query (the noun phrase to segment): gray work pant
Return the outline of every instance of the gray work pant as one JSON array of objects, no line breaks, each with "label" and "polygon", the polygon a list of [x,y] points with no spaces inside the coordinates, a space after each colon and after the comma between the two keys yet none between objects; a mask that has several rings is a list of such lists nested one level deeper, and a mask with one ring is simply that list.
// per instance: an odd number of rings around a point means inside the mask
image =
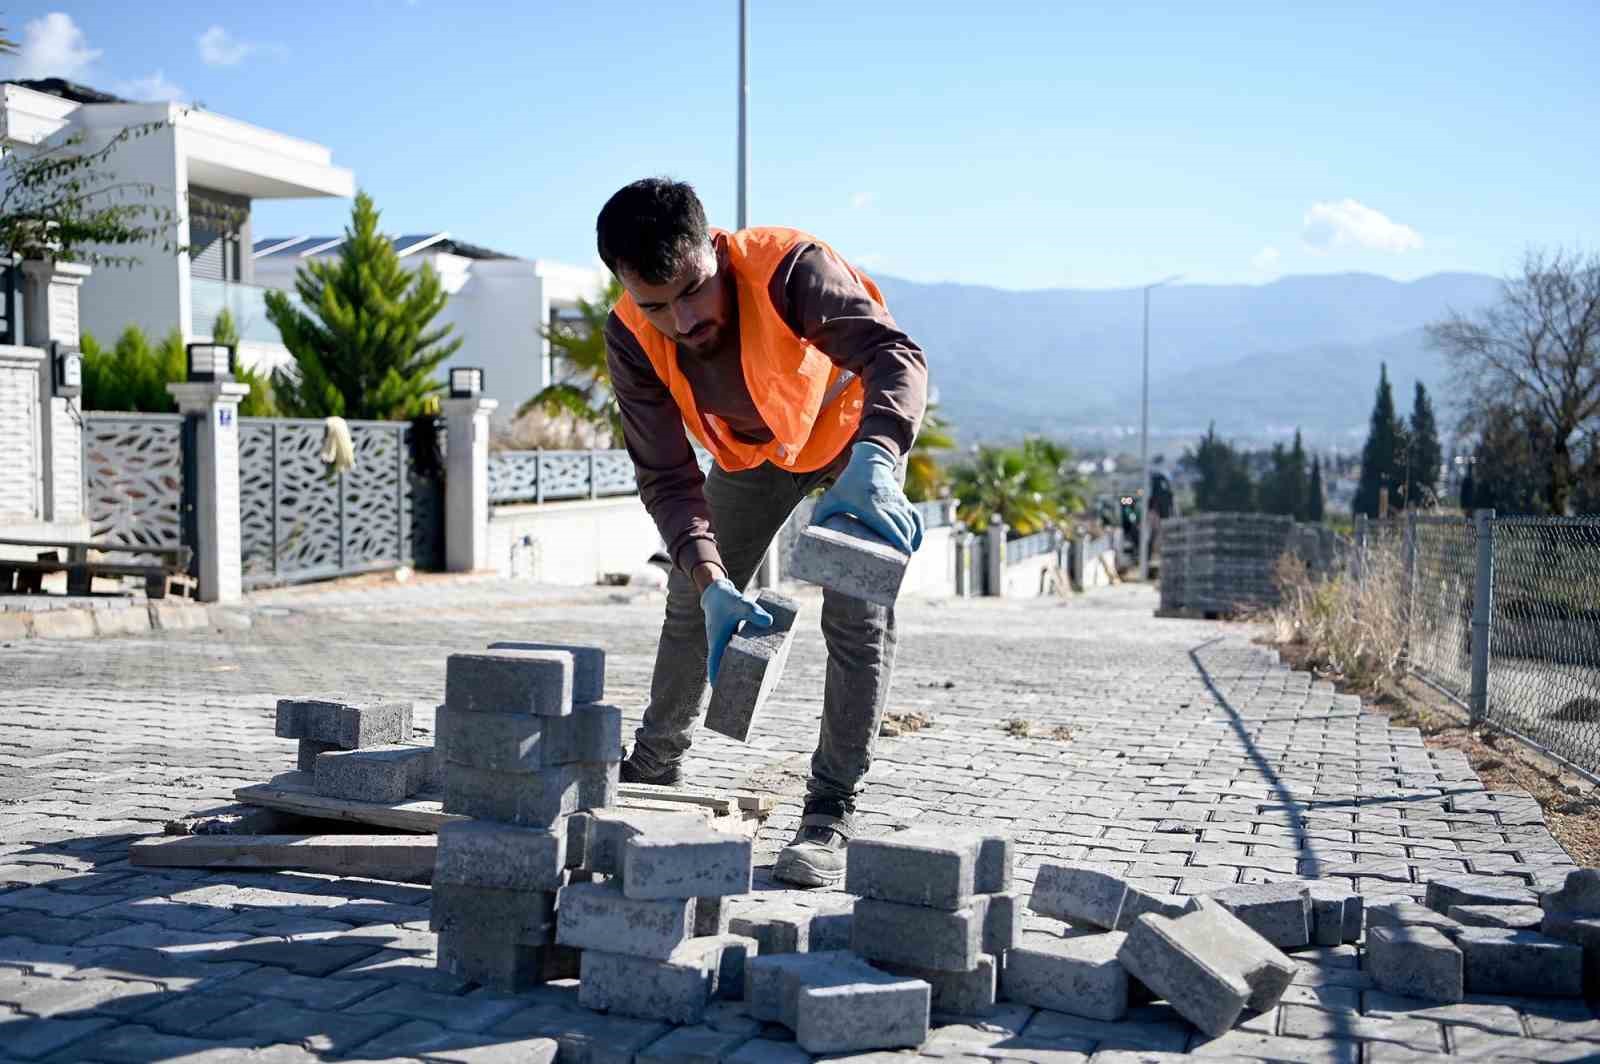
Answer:
[{"label": "gray work pant", "polygon": [[[869,769],[890,686],[896,640],[893,610],[825,589],[820,624],[828,655],[819,741],[812,759],[808,796],[852,803]],[[699,594],[691,578],[675,567],[669,576],[666,612],[652,681],[651,696],[632,756],[641,770],[651,774],[683,759],[708,700],[706,638]],[[734,585],[746,589],[768,546],[793,511],[812,489],[831,482],[840,466],[805,474],[790,473],[768,463],[740,473],[711,469],[704,490],[723,562]]]}]

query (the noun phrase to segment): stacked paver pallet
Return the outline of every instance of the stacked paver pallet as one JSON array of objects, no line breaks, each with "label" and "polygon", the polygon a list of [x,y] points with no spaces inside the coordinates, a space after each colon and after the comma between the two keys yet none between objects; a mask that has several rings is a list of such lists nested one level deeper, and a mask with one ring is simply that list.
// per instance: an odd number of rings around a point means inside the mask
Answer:
[{"label": "stacked paver pallet", "polygon": [[604,694],[604,654],[597,648],[527,644],[448,658],[445,702],[438,716],[438,752],[443,768],[444,811],[474,818],[441,826],[434,880],[431,926],[439,933],[438,964],[458,976],[509,991],[577,974],[577,953],[555,942],[556,900],[568,877],[570,816],[580,810],[603,807],[614,801],[620,757],[620,711],[599,701]]},{"label": "stacked paver pallet", "polygon": [[1336,539],[1331,530],[1297,524],[1289,517],[1264,514],[1204,513],[1164,523],[1159,547],[1161,608],[1230,614],[1256,607],[1276,605],[1281,596],[1274,575],[1278,561],[1286,553],[1296,554],[1317,576],[1330,572],[1335,564]]}]

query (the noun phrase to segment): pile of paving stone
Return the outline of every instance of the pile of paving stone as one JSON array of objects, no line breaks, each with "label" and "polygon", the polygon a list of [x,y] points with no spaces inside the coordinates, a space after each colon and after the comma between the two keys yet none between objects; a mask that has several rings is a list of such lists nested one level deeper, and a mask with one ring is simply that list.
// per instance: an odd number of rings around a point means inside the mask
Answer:
[{"label": "pile of paving stone", "polygon": [[1257,1013],[1276,1007],[1297,970],[1286,950],[1357,943],[1365,937],[1366,969],[1380,988],[1395,994],[1433,1002],[1461,1002],[1466,994],[1577,997],[1600,988],[1600,869],[1570,871],[1563,887],[1540,894],[1519,881],[1483,876],[1443,877],[1427,884],[1424,904],[1405,897],[1383,898],[1365,906],[1360,896],[1316,880],[1233,886],[1184,900],[1154,897],[1127,884],[1106,865],[1075,862],[1042,865],[1029,903],[1032,912],[1066,921],[1060,938],[1034,936],[1011,951],[1003,969],[1002,995],[1005,999],[1095,1019],[1117,1020],[1139,996],[1162,999],[1202,1032],[1214,1037],[1232,1028],[1248,1010]]},{"label": "pile of paving stone", "polygon": [[1600,993],[1600,869],[1586,868],[1569,871],[1561,888],[1539,892],[1515,881],[1491,877],[1457,876],[1429,882],[1423,905],[1401,897],[1368,907],[1367,966],[1376,984],[1393,993],[1438,1002],[1461,1002],[1466,994],[1481,994],[1577,997]]}]

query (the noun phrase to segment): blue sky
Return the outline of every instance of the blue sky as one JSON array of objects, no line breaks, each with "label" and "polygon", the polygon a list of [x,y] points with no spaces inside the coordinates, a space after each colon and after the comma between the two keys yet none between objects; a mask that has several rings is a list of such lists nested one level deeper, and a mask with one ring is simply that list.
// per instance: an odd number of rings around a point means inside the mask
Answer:
[{"label": "blue sky", "polygon": [[[1192,282],[1263,282],[1283,274],[1363,270],[1403,279],[1451,269],[1506,274],[1529,244],[1600,245],[1600,78],[1593,76],[1600,2],[1363,4],[1083,3],[948,3],[943,0],[751,0],[751,222],[810,229],[871,270],[923,281],[956,281],[1012,288],[1130,286],[1179,272]],[[9,6],[0,20],[26,46],[7,74],[57,74],[138,96],[169,95],[326,145],[376,199],[391,232],[438,231],[524,256],[593,263],[592,218],[609,192],[637,176],[664,172],[696,184],[716,225],[735,222],[736,0],[487,3],[467,0],[287,0],[261,5],[91,2]],[[257,234],[337,232],[349,204],[330,200],[258,203]]]}]

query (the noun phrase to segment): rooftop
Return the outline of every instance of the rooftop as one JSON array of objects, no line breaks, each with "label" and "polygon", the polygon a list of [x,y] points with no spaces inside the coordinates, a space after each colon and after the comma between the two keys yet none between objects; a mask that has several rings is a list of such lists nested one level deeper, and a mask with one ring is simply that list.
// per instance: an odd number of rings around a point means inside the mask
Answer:
[{"label": "rooftop", "polygon": [[[451,238],[447,232],[401,235],[391,239],[397,254],[402,257],[424,251],[440,252],[477,260],[510,260],[518,257]],[[282,236],[257,239],[253,245],[253,257],[257,260],[272,258],[303,258],[312,256],[337,254],[345,241],[343,236]]]},{"label": "rooftop", "polygon": [[60,78],[53,77],[40,79],[6,79],[6,83],[17,85],[32,90],[80,104],[126,103],[131,101],[99,90]]}]

